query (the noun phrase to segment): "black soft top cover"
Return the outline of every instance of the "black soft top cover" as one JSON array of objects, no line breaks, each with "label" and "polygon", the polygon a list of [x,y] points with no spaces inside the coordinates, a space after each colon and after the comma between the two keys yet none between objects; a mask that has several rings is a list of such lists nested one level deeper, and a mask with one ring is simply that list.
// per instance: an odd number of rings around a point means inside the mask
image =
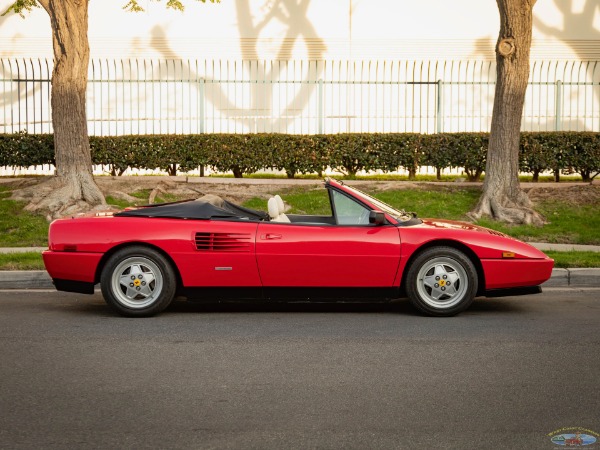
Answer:
[{"label": "black soft top cover", "polygon": [[128,210],[115,214],[115,216],[124,217],[168,218],[186,219],[215,220],[248,221],[257,221],[270,220],[267,213],[246,208],[239,206],[227,201],[223,200],[222,206],[216,206],[208,202],[200,200],[190,200],[181,202],[167,203],[145,206],[136,209]]}]

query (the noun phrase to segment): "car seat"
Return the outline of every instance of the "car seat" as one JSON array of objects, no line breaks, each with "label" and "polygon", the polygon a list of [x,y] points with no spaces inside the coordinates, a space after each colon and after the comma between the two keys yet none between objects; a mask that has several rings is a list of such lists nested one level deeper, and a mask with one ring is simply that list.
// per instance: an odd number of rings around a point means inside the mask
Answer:
[{"label": "car seat", "polygon": [[284,213],[285,207],[283,201],[279,195],[277,195],[268,200],[268,211],[271,222],[291,223],[289,219]]}]

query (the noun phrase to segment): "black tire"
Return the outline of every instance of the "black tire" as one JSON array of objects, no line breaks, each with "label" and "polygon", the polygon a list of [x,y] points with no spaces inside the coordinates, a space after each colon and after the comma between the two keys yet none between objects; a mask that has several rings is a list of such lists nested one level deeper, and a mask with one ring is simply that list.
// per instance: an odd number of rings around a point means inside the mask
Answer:
[{"label": "black tire", "polygon": [[408,270],[406,278],[406,291],[410,301],[420,312],[430,316],[446,317],[456,315],[469,307],[476,295],[478,288],[478,277],[473,262],[463,252],[451,247],[439,246],[429,248],[418,254]]},{"label": "black tire", "polygon": [[160,313],[171,304],[174,298],[177,286],[177,281],[175,273],[169,261],[160,253],[153,249],[141,246],[130,246],[119,250],[109,258],[101,273],[101,290],[106,303],[122,315],[130,317],[147,317]]}]

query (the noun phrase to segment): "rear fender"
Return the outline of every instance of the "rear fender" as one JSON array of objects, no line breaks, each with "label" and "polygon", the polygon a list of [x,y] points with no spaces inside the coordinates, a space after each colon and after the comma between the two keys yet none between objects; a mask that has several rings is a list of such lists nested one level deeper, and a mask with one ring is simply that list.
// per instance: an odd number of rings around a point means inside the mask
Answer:
[{"label": "rear fender", "polygon": [[115,246],[105,253],[98,264],[95,275],[95,283],[99,283],[102,272],[107,262],[113,254],[122,249],[131,246],[140,246],[153,249],[161,253],[171,265],[176,275],[178,288],[182,286],[182,280],[177,266],[169,254],[160,247],[144,242],[126,242]]}]

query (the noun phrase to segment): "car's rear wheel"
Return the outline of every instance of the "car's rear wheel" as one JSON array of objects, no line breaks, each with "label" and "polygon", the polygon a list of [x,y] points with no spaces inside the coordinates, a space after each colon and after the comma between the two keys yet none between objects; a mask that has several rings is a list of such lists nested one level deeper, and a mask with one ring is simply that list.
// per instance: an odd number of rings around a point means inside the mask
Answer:
[{"label": "car's rear wheel", "polygon": [[174,299],[176,288],[176,278],[173,268],[167,259],[157,251],[150,248],[139,246],[134,246],[121,249],[111,256],[104,267],[101,276],[101,288],[106,303],[123,315],[140,317],[154,315],[164,310]]},{"label": "car's rear wheel", "polygon": [[477,272],[472,262],[463,252],[451,247],[440,246],[426,249],[415,258],[408,271],[406,281],[406,291],[410,301],[420,312],[433,316],[452,316],[461,312],[470,306],[476,294],[478,287]]}]

